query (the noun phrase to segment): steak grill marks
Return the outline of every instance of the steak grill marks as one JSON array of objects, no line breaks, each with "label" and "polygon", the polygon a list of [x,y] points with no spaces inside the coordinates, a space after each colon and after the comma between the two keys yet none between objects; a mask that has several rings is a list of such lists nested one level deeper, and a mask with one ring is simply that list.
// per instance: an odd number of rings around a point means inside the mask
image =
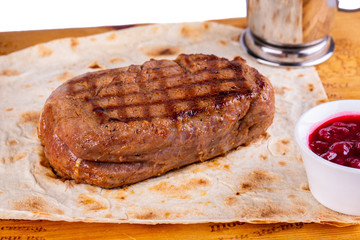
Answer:
[{"label": "steak grill marks", "polygon": [[[71,95],[74,95],[91,90],[89,96],[85,96],[85,101],[91,104],[94,112],[98,115],[101,123],[112,121],[126,122],[144,120],[150,120],[154,118],[169,118],[174,120],[180,117],[187,116],[191,117],[202,112],[213,109],[218,110],[223,106],[228,98],[236,99],[244,97],[250,97],[253,93],[247,85],[243,75],[242,66],[234,62],[230,62],[222,61],[218,58],[208,59],[192,59],[191,64],[187,64],[188,61],[187,56],[182,55],[175,61],[178,65],[163,66],[145,69],[143,64],[139,69],[130,67],[125,73],[117,73],[110,82],[105,86],[96,86],[97,79],[102,75],[98,75],[89,80],[89,78],[83,78],[79,81],[75,81],[70,84],[80,84],[81,81],[90,81],[88,87],[76,90],[71,86]],[[118,78],[120,74],[131,75],[124,80]],[[185,64],[178,59],[185,57]],[[168,73],[174,71],[175,68],[175,73]]]}]

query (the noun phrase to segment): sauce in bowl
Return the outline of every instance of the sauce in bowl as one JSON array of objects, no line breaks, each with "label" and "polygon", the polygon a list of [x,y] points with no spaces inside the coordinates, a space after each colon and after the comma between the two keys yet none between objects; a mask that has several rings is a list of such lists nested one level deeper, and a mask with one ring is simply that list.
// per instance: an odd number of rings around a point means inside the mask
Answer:
[{"label": "sauce in bowl", "polygon": [[337,116],[326,121],[312,131],[309,137],[309,147],[314,153],[327,160],[341,165],[360,169],[360,114],[351,114],[347,115]]},{"label": "sauce in bowl", "polygon": [[296,142],[298,143],[301,156],[308,180],[310,190],[315,199],[325,206],[333,210],[346,214],[360,216],[360,193],[359,189],[360,175],[359,163],[360,153],[359,145],[360,139],[360,99],[358,100],[342,100],[332,101],[318,105],[304,112],[298,120],[294,130]]}]

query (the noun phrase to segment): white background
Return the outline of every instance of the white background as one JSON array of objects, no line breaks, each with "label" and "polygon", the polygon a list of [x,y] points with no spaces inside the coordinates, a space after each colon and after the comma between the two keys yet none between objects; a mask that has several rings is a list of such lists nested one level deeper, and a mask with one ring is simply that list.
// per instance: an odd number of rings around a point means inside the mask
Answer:
[{"label": "white background", "polygon": [[1,0],[0,31],[13,31],[43,29],[69,28],[82,27],[109,26],[142,23],[159,23],[200,21],[216,19],[246,17],[246,0],[150,0],[69,0]]},{"label": "white background", "polygon": [[[111,26],[144,23],[160,23],[201,21],[215,19],[246,17],[246,0],[0,0],[0,32],[9,31],[66,28],[106,26]],[[339,0],[339,7],[347,9],[356,8],[360,8],[360,0]]]}]

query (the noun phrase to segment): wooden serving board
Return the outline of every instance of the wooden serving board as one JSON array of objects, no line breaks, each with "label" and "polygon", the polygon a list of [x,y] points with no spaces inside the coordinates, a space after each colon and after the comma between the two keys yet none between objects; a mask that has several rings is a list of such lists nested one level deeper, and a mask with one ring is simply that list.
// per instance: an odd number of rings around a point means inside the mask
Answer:
[{"label": "wooden serving board", "polygon": [[[354,239],[360,239],[360,226],[339,227],[317,224],[291,223],[265,224],[246,224],[237,222],[231,223],[172,225],[111,224],[107,223],[77,223],[42,221],[0,220],[0,240],[16,240],[81,239],[213,239],[224,240],[247,239]],[[360,99],[360,30],[360,12],[338,12],[331,34],[335,40],[336,48],[334,55],[326,62],[316,66],[318,72],[330,100],[345,99]],[[70,29],[39,31],[0,33],[0,55],[4,55],[33,45],[38,43],[60,38],[85,36],[131,26],[123,26],[121,27],[104,27],[80,29]],[[215,21],[241,27],[246,27],[247,23],[245,19],[227,19]]]}]

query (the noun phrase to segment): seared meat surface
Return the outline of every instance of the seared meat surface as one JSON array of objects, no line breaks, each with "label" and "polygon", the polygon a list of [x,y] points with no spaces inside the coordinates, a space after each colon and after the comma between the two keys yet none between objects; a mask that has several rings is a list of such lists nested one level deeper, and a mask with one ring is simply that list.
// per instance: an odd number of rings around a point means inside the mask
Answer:
[{"label": "seared meat surface", "polygon": [[40,118],[39,136],[44,147],[45,154],[56,173],[66,179],[73,179],[79,183],[87,183],[107,188],[117,187],[137,182],[195,162],[211,159],[252,140],[266,131],[272,122],[274,114],[274,91],[269,81],[256,70],[246,65],[242,58],[237,57],[232,61],[212,55],[195,54],[189,55],[182,54],[175,60],[150,60],[141,65],[134,65],[84,74],[68,81],[56,89],[47,100]]}]

